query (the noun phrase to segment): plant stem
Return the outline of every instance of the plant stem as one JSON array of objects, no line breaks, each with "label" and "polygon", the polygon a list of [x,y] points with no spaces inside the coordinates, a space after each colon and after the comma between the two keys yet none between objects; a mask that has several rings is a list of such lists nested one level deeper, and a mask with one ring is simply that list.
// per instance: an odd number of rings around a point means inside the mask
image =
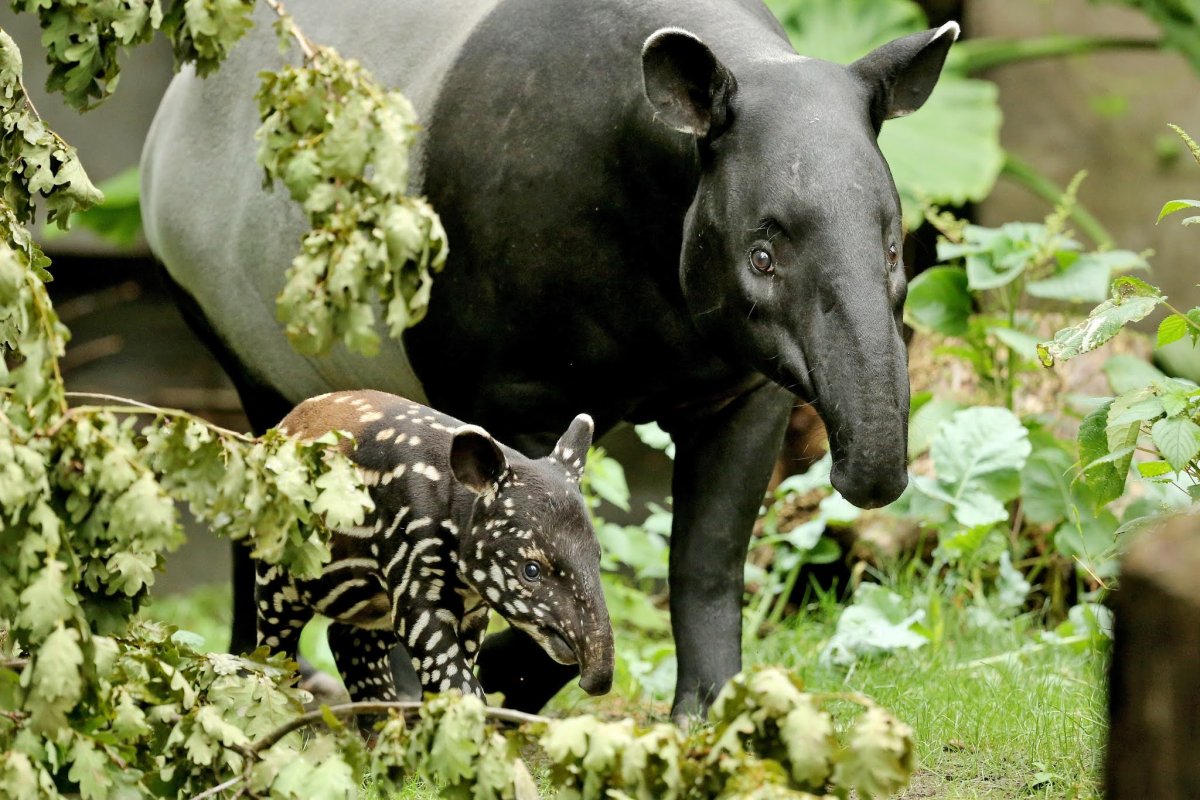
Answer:
[{"label": "plant stem", "polygon": [[[293,731],[324,719],[326,712],[335,716],[353,716],[391,711],[417,712],[425,705],[420,701],[379,701],[377,702],[354,702],[324,707],[308,712],[285,723],[257,740],[253,744],[241,749],[245,755],[254,758]],[[484,714],[498,720],[520,724],[542,724],[550,722],[551,718],[508,709],[488,707],[484,709]]]},{"label": "plant stem", "polygon": [[205,798],[214,797],[227,789],[231,788],[246,779],[244,775],[239,775],[222,783],[212,787],[194,796],[191,800],[202,800]]},{"label": "plant stem", "polygon": [[312,63],[318,58],[318,49],[296,24],[279,0],[263,0],[266,4],[284,23],[288,27],[288,31],[298,44],[307,63]]},{"label": "plant stem", "polygon": [[[1012,179],[1037,196],[1052,204],[1058,203],[1064,192],[1051,180],[1036,170],[1032,165],[1011,153],[1006,151],[1002,173]],[[1112,236],[1097,219],[1077,201],[1069,214],[1072,218],[1097,247],[1111,247],[1113,243]]]},{"label": "plant stem", "polygon": [[1042,37],[1013,39],[1000,37],[987,37],[971,39],[957,44],[953,51],[952,66],[966,73],[972,73],[1010,64],[1033,60],[1085,54],[1101,50],[1127,49],[1156,50],[1163,46],[1163,40],[1155,39],[1090,36],[1051,35]]}]

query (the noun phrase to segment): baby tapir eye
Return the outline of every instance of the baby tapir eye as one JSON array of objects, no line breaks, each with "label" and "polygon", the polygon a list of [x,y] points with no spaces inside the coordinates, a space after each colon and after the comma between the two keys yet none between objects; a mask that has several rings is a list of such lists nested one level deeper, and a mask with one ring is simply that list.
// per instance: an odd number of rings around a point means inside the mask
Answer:
[{"label": "baby tapir eye", "polygon": [[895,267],[899,261],[899,251],[897,246],[894,242],[889,244],[886,255],[887,262],[890,267]]},{"label": "baby tapir eye", "polygon": [[531,561],[527,561],[523,566],[523,576],[527,581],[534,582],[540,581],[542,575],[540,566],[537,562]]}]

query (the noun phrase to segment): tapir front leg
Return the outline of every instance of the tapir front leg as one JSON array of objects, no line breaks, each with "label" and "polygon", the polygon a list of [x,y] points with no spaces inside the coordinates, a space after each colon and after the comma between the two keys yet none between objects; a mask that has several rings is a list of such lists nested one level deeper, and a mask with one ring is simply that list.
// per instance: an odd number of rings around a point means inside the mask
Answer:
[{"label": "tapir front leg", "polygon": [[745,559],[751,531],[781,444],[793,397],[773,384],[764,384],[710,416],[669,426],[677,447],[672,486],[675,509],[671,539],[669,567],[670,609],[678,662],[678,676],[672,713],[677,722],[706,710],[722,686],[741,669],[741,630]]}]

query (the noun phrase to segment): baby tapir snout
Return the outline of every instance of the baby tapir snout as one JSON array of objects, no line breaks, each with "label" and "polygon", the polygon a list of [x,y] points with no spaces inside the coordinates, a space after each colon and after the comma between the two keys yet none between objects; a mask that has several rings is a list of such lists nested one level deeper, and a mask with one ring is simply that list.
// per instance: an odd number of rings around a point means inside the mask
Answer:
[{"label": "baby tapir snout", "polygon": [[[592,419],[579,414],[546,459],[507,459],[511,452],[480,436],[482,430],[465,428],[457,432],[451,451],[451,469],[462,483],[474,486],[478,494],[463,558],[471,566],[464,570],[477,592],[511,624],[527,633],[558,663],[579,665],[581,688],[594,695],[606,692],[611,688],[614,659],[613,635],[600,580],[600,550],[579,485],[593,432]],[[469,449],[474,455],[459,466],[460,456]],[[470,474],[485,464],[486,476]]]},{"label": "baby tapir snout", "polygon": [[352,434],[341,449],[358,465],[376,507],[358,527],[334,531],[331,560],[317,579],[297,580],[277,568],[259,565],[259,642],[295,655],[300,628],[315,610],[333,619],[329,642],[352,700],[396,699],[387,653],[398,643],[405,645],[424,692],[456,690],[482,697],[485,691],[473,671],[491,608],[530,636],[557,662],[580,665],[580,685],[591,694],[609,690],[613,678],[613,636],[599,577],[600,550],[579,486],[594,427],[590,416],[579,414],[547,457],[533,460],[497,442],[488,432],[408,400],[381,392],[359,391],[328,394],[302,403],[281,423],[281,431],[308,440],[338,429]]}]

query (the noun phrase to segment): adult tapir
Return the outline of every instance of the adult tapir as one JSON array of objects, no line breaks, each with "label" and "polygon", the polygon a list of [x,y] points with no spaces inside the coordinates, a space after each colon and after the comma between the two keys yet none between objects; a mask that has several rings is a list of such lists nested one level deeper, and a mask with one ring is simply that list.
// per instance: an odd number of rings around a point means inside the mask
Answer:
[{"label": "adult tapir", "polygon": [[[401,88],[416,105],[424,127],[414,156],[411,191],[426,195],[441,216],[452,248],[424,320],[369,360],[343,351],[312,359],[293,352],[275,320],[274,303],[304,227],[300,211],[282,190],[264,192],[255,159],[257,72],[282,62],[265,13],[218,73],[203,80],[186,70],[172,83],[155,120],[142,161],[143,212],[148,240],[165,265],[187,315],[231,373],[253,426],[260,431],[278,422],[300,399],[330,390],[369,387],[400,394],[481,425],[533,456],[544,456],[573,416],[587,411],[601,433],[621,421],[658,421],[675,439],[669,605],[678,654],[675,715],[698,711],[739,668],[743,563],[750,533],[795,394],[815,404],[830,431],[834,486],[859,507],[879,506],[896,498],[905,486],[909,392],[900,317],[905,290],[898,195],[876,139],[883,121],[915,111],[930,95],[958,28],[953,23],[889,43],[847,67],[799,56],[760,0],[289,0],[288,8],[309,37],[362,61],[383,84]],[[571,677],[573,668],[554,665],[524,634],[512,631],[490,639],[480,660],[481,681],[515,707],[538,708]],[[253,646],[252,571],[235,567],[235,647]]]}]

